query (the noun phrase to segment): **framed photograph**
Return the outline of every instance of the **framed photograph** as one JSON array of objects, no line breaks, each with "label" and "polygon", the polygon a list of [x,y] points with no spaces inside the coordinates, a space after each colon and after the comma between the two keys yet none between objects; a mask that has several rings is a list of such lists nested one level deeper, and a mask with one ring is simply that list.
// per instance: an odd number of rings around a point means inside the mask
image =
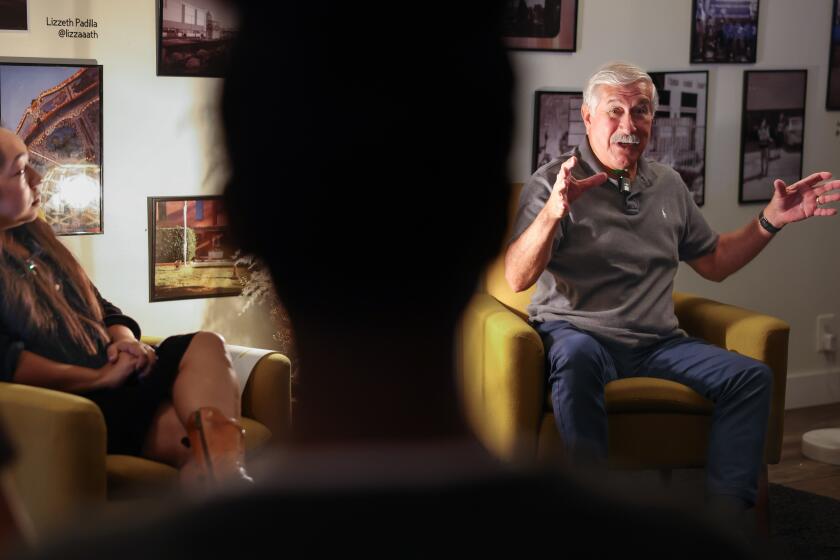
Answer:
[{"label": "framed photograph", "polygon": [[739,182],[739,203],[767,202],[771,199],[773,191],[773,181],[778,178],[789,184],[801,178],[805,117],[807,70],[772,70],[768,71],[748,71],[744,73]]},{"label": "framed photograph", "polygon": [[57,235],[96,234],[103,233],[102,114],[102,65],[67,65],[10,63],[0,65],[0,125],[16,132],[29,148],[31,165],[44,177],[41,189],[43,218],[50,224]]},{"label": "framed photograph", "polygon": [[709,71],[678,71],[676,72],[651,72],[650,75],[657,89],[659,100],[659,106],[654,119],[650,138],[646,151],[646,156],[674,168],[680,175],[692,194],[695,203],[699,206],[704,205],[706,134]]},{"label": "framed photograph", "polygon": [[237,249],[231,241],[227,217],[220,196],[186,196],[182,197],[148,197],[149,262],[149,290],[151,302],[182,299],[236,296],[241,293],[243,285],[240,276],[245,270],[239,270],[235,264]]},{"label": "framed photograph", "polygon": [[690,63],[756,63],[756,58],[759,0],[728,0],[724,2],[713,0],[693,0],[692,9],[693,14],[691,36]]},{"label": "framed photograph", "polygon": [[826,110],[840,110],[840,2],[834,0],[831,18],[831,37],[829,61],[828,80],[826,103]]},{"label": "framed photograph", "polygon": [[582,96],[580,92],[535,91],[534,118],[534,131],[532,157],[532,173],[541,166],[557,158],[582,142],[586,135],[586,131],[581,114]]},{"label": "framed photograph", "polygon": [[509,49],[522,50],[540,50],[574,52],[576,48],[576,35],[578,0],[505,0],[503,16],[503,29],[504,41]]},{"label": "framed photograph", "polygon": [[158,0],[158,41],[157,76],[204,77],[222,77],[228,62],[233,39],[238,29],[238,23],[232,6],[224,0]]},{"label": "framed photograph", "polygon": [[28,30],[27,5],[27,0],[0,0],[0,30]]}]

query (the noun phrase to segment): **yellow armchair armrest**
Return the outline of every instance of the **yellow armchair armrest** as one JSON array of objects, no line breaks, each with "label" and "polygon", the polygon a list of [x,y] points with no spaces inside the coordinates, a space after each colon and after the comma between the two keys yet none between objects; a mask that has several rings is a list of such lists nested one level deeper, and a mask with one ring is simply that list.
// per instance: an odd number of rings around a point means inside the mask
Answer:
[{"label": "yellow armchair armrest", "polygon": [[735,306],[721,303],[691,294],[674,292],[675,311],[681,326],[689,335],[704,339],[719,346],[764,362],[773,370],[774,384],[765,454],[766,462],[774,464],[780,462],[784,413],[784,399],[786,386],[789,325],[780,319]]},{"label": "yellow armchair armrest", "polygon": [[13,473],[19,488],[22,500],[33,521],[36,530],[41,533],[67,519],[67,515],[81,506],[104,503],[106,495],[106,429],[104,419],[98,407],[87,399],[67,393],[36,387],[11,383],[0,383],[0,414],[18,454]]},{"label": "yellow armchair armrest", "polygon": [[512,461],[529,461],[536,455],[538,429],[544,413],[544,349],[539,335],[522,318],[488,294],[477,294],[470,303],[461,318],[458,339],[458,369],[467,415],[483,443],[500,456]]}]

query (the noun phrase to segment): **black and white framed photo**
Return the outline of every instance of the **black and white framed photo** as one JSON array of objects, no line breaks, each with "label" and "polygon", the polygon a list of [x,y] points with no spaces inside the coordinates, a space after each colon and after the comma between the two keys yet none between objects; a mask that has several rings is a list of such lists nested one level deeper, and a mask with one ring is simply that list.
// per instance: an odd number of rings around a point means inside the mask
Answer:
[{"label": "black and white framed photo", "polygon": [[762,71],[748,71],[744,73],[739,183],[739,203],[768,202],[773,195],[773,181],[778,178],[789,184],[801,178],[804,134],[807,79],[807,70],[766,70]]},{"label": "black and white framed photo", "polygon": [[503,29],[504,42],[509,49],[520,50],[540,50],[574,52],[576,48],[576,37],[578,0],[506,0],[504,5],[503,22]]},{"label": "black and white framed photo", "polygon": [[826,104],[826,110],[840,110],[840,1],[834,0],[831,17],[831,36]]},{"label": "black and white framed photo", "polygon": [[690,56],[690,63],[755,63],[756,59],[758,24],[759,0],[727,0],[723,2],[716,0],[693,0],[692,9],[692,22]]},{"label": "black and white framed photo", "polygon": [[158,45],[157,76],[198,77],[222,77],[229,60],[232,43],[238,28],[238,21],[231,5],[223,0],[158,0]]},{"label": "black and white framed photo", "polygon": [[57,235],[98,234],[103,233],[102,112],[102,65],[69,65],[28,63],[0,64],[0,124],[16,133],[30,149],[30,163],[43,177],[41,192],[43,217],[50,224]]},{"label": "black and white framed photo", "polygon": [[582,92],[535,91],[534,118],[534,129],[532,159],[532,173],[538,168],[555,159],[583,141],[586,135],[586,131],[581,114]]},{"label": "black and white framed photo", "polygon": [[28,29],[27,4],[27,0],[0,0],[0,31],[7,30],[20,30],[24,31]]},{"label": "black and white framed photo", "polygon": [[240,271],[236,265],[237,248],[233,243],[221,196],[148,197],[149,267],[149,293],[151,302],[184,299],[235,296],[241,294],[244,282],[240,280]]},{"label": "black and white framed photo", "polygon": [[699,206],[704,205],[705,181],[706,134],[709,71],[676,71],[674,72],[653,72],[649,73],[657,89],[659,102],[646,152],[646,156],[674,168],[680,175],[692,194],[695,203]]}]

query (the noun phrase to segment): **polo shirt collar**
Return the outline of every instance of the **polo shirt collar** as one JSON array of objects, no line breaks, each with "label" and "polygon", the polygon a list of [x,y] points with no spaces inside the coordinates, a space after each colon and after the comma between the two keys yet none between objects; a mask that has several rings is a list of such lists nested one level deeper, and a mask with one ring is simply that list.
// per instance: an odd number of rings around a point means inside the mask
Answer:
[{"label": "polo shirt collar", "polygon": [[[586,165],[590,174],[595,174],[601,169],[601,165],[591,149],[587,135],[584,140],[578,147],[580,161]],[[641,181],[646,187],[653,184],[656,177],[656,173],[647,162],[647,159],[643,153],[637,164],[637,172],[636,179]],[[616,182],[613,178],[609,177],[610,182]]]}]

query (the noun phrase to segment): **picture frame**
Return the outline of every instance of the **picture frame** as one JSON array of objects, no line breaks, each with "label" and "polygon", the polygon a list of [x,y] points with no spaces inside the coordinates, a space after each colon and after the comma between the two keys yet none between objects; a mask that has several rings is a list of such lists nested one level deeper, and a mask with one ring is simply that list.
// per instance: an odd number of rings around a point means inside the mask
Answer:
[{"label": "picture frame", "polygon": [[229,60],[233,43],[238,27],[238,22],[232,6],[223,0],[157,0],[157,75],[177,77],[223,77]]},{"label": "picture frame", "polygon": [[829,51],[829,63],[827,84],[826,105],[826,109],[831,111],[840,110],[840,1],[834,0],[831,17],[831,37]]},{"label": "picture frame", "polygon": [[238,250],[233,244],[221,196],[164,196],[147,198],[149,253],[149,302],[188,299],[237,296],[241,294],[244,283],[245,267],[238,267],[236,261]]},{"label": "picture frame", "polygon": [[536,90],[534,101],[534,116],[532,158],[532,173],[545,164],[555,159],[584,140],[586,133],[580,110],[583,100],[582,91],[562,91]]},{"label": "picture frame", "polygon": [[43,176],[41,187],[41,217],[50,224],[57,235],[104,234],[103,211],[103,115],[102,110],[103,88],[103,66],[94,64],[0,63],[0,124],[16,132],[29,149],[31,166]]},{"label": "picture frame", "polygon": [[0,0],[0,31],[28,31],[28,0]]},{"label": "picture frame", "polygon": [[509,50],[526,50],[572,52],[576,51],[578,0],[506,0],[503,9],[503,32],[504,42]]},{"label": "picture frame", "polygon": [[759,5],[759,0],[730,0],[725,3],[716,3],[711,0],[692,0],[692,21],[690,55],[690,63],[755,63],[757,50]]},{"label": "picture frame", "polygon": [[680,175],[691,193],[696,204],[702,207],[705,201],[705,172],[709,71],[689,70],[685,71],[649,72],[651,78],[656,86],[659,98],[659,106],[654,118],[650,137],[645,155],[650,158],[674,168]]},{"label": "picture frame", "polygon": [[807,69],[795,70],[760,70],[744,71],[739,178],[739,204],[769,202],[773,193],[773,180],[777,178],[790,184],[800,179],[802,174],[807,86]]}]

